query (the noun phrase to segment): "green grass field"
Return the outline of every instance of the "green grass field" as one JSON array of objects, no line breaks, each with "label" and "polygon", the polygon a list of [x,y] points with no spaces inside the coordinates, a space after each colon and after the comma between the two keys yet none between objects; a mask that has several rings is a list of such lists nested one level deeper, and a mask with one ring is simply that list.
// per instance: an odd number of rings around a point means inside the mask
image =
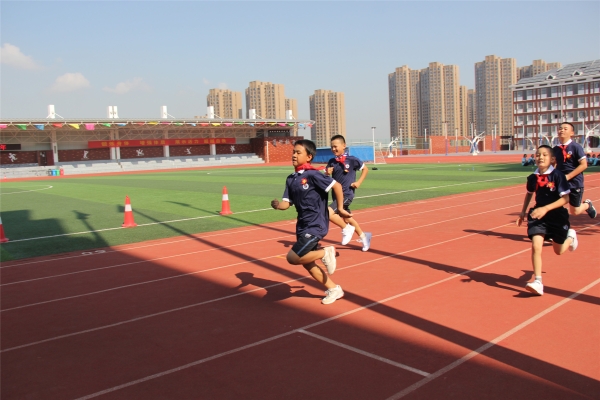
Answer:
[{"label": "green grass field", "polygon": [[[12,240],[0,246],[1,261],[79,250],[84,250],[115,245],[293,219],[296,215],[293,209],[283,212],[270,209],[270,200],[282,197],[286,176],[293,171],[291,167],[252,167],[120,175],[17,182],[3,182],[0,187],[0,212],[6,236]],[[532,171],[517,164],[388,164],[376,166],[379,170],[370,172],[362,187],[358,189],[352,210],[524,183],[525,177]],[[126,195],[130,196],[137,225],[152,224],[128,229],[118,229],[123,222],[124,200]],[[221,195],[223,186],[227,187],[233,215],[224,217],[219,215],[221,208]],[[87,233],[30,240],[22,240],[77,232]]]}]

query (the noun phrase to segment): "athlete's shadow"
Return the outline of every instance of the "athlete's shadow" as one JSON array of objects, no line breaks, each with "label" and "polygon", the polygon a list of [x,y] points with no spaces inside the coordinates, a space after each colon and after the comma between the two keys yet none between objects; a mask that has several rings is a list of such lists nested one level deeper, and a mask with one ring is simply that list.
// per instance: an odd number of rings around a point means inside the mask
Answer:
[{"label": "athlete's shadow", "polygon": [[465,229],[462,231],[469,233],[476,233],[485,236],[495,237],[505,239],[512,240],[520,242],[528,242],[530,241],[526,233],[526,228],[523,234],[512,234],[489,231],[482,232],[481,230]]},{"label": "athlete's shadow", "polygon": [[[249,285],[257,287],[264,288],[267,292],[262,299],[268,301],[272,302],[284,300],[293,297],[316,298],[320,298],[324,296],[310,294],[304,288],[304,286],[293,286],[280,282],[255,277],[253,273],[247,272],[240,272],[235,275],[240,279],[241,283],[233,289],[239,289]],[[292,289],[301,289],[293,292]]]},{"label": "athlete's shadow", "polygon": [[[524,292],[524,289],[518,289],[518,287],[525,287],[526,283],[533,277],[533,271],[522,270],[523,274],[519,277],[515,278],[502,274],[490,273],[486,273],[475,271],[469,272],[461,281],[465,283],[476,282],[482,283],[489,286],[514,291],[518,293],[515,297],[529,297],[534,296],[528,292]],[[511,285],[513,286],[506,286]]]}]

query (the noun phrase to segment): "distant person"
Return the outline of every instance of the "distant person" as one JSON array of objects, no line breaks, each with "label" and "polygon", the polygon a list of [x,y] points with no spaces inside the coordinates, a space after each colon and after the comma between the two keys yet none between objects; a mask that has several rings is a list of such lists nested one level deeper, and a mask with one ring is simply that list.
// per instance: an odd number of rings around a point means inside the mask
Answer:
[{"label": "distant person", "polygon": [[527,154],[523,154],[522,161],[521,160],[522,166],[526,166],[528,165],[528,161]]},{"label": "distant person", "polygon": [[[365,179],[368,173],[368,167],[358,158],[348,154],[345,139],[342,135],[336,135],[331,138],[331,151],[336,156],[328,161],[326,173],[342,185],[344,196],[344,202],[342,206],[334,199],[329,206],[329,215],[330,221],[342,228],[342,239],[341,244],[346,246],[351,240],[355,232],[363,245],[362,251],[368,251],[371,242],[372,234],[368,232],[363,232],[358,223],[354,218],[342,218],[339,214],[339,209],[342,208],[350,213],[349,207],[353,200],[355,194],[355,190],[359,188]],[[356,171],[361,171],[360,179],[356,180]]]},{"label": "distant person", "polygon": [[593,166],[598,166],[600,163],[600,159],[599,161],[600,154],[596,155],[597,154],[592,154],[591,161]]},{"label": "distant person", "polygon": [[597,155],[592,153],[589,158],[588,161],[588,166],[596,166],[598,161]]},{"label": "distant person", "polygon": [[565,174],[570,185],[570,201],[569,199],[570,210],[573,215],[579,215],[584,212],[588,214],[590,218],[595,218],[597,213],[590,199],[586,199],[582,204],[584,189],[584,181],[583,172],[588,166],[587,160],[582,146],[572,140],[574,133],[574,126],[570,123],[566,122],[559,125],[558,136],[560,144],[553,148],[553,152],[556,168]]},{"label": "distant person", "polygon": [[[527,290],[537,295],[543,295],[542,271],[542,253],[544,241],[551,239],[554,252],[558,255],[562,254],[568,249],[573,251],[579,246],[575,230],[570,229],[569,214],[564,206],[569,203],[570,187],[565,175],[559,170],[551,166],[554,160],[552,148],[546,145],[541,145],[536,152],[536,160],[537,168],[535,172],[528,176],[526,186],[527,192],[520,215],[516,222],[517,226],[521,226],[527,215],[527,233],[532,242],[532,262],[534,273],[534,280],[526,285]],[[527,209],[534,194],[535,194],[535,204],[527,214]]]},{"label": "distant person", "polygon": [[[336,251],[334,246],[319,248],[319,241],[327,235],[329,227],[327,204],[329,191],[333,190],[336,201],[340,204],[344,202],[342,185],[332,178],[323,174],[314,168],[310,163],[316,155],[316,147],[313,141],[307,140],[299,140],[294,143],[292,162],[296,172],[287,177],[282,201],[275,199],[271,201],[272,208],[279,210],[286,210],[293,204],[298,214],[296,226],[296,234],[297,240],[287,255],[287,262],[293,265],[302,265],[316,281],[326,286],[325,296],[322,300],[322,304],[330,304],[343,297],[344,293],[341,286],[335,284],[315,262],[320,258],[327,269],[328,274],[332,275],[336,268]],[[353,217],[350,213],[342,209],[338,212],[342,218],[347,218]]]},{"label": "distant person", "polygon": [[528,160],[528,164],[526,165],[531,166],[535,165],[535,155],[533,154],[531,154]]}]

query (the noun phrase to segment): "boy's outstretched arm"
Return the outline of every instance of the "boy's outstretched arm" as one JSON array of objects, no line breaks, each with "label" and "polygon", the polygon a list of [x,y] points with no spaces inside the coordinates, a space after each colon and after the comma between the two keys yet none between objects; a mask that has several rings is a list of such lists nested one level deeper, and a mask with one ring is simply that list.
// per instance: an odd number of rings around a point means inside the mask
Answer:
[{"label": "boy's outstretched arm", "polygon": [[275,199],[271,201],[271,207],[277,210],[286,210],[290,207],[290,203],[287,201],[280,201],[277,199]]},{"label": "boy's outstretched arm", "polygon": [[521,213],[516,222],[517,226],[521,226],[523,221],[525,220],[527,208],[533,196],[533,193],[527,193],[525,197]]},{"label": "boy's outstretched arm", "polygon": [[366,164],[363,164],[363,167],[361,171],[361,175],[358,181],[352,183],[351,186],[351,187],[355,188],[359,188],[362,183],[366,177],[368,173],[368,168]]},{"label": "boy's outstretched arm", "polygon": [[[332,187],[333,193],[333,195],[337,201],[338,206],[339,205],[343,205],[344,203],[343,190],[341,185],[339,182],[335,182],[334,186]],[[344,218],[348,218],[352,217],[352,214],[343,209],[343,207],[338,207],[338,211],[337,212],[340,216]]]}]

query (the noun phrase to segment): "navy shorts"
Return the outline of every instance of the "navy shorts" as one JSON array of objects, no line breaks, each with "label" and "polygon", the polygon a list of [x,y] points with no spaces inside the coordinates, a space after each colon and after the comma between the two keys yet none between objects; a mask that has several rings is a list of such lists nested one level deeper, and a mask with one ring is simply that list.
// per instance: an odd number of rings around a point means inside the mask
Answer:
[{"label": "navy shorts", "polygon": [[584,188],[574,188],[570,189],[569,200],[569,204],[574,207],[579,207],[582,203]]},{"label": "navy shorts", "polygon": [[299,257],[302,257],[311,251],[316,250],[318,246],[321,239],[320,237],[315,236],[308,234],[297,235],[297,242],[293,246],[291,250]]},{"label": "navy shorts", "polygon": [[[353,200],[354,199],[346,198],[344,200],[344,210],[350,212],[350,211],[349,207]],[[332,203],[329,206],[336,214],[338,210],[337,200],[334,199]]]},{"label": "navy shorts", "polygon": [[528,215],[528,227],[527,234],[530,239],[536,235],[542,235],[545,240],[552,239],[555,243],[562,244],[565,242],[570,225],[568,212],[566,208],[560,207],[559,209],[550,210],[542,219],[532,219],[530,215],[534,208],[530,208]]}]

